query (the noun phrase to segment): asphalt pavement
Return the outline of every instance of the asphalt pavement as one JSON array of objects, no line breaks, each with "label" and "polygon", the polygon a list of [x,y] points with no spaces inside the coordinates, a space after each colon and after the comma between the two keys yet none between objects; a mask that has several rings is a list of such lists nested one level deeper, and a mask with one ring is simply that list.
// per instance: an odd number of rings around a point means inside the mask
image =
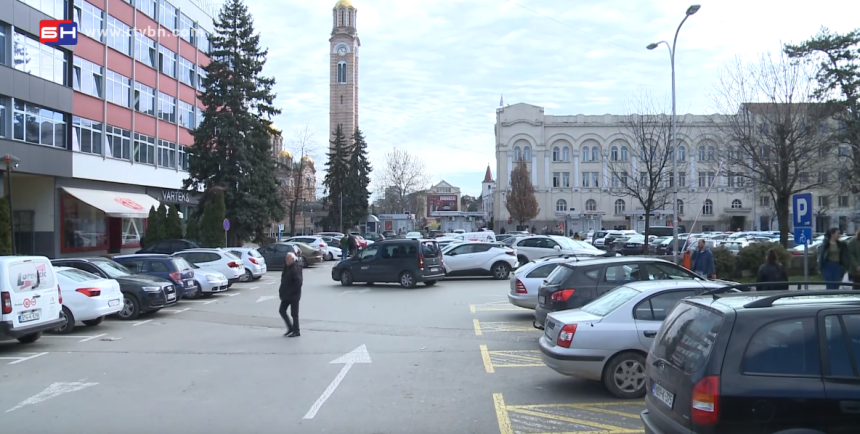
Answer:
[{"label": "asphalt pavement", "polygon": [[399,433],[569,433],[643,433],[639,415],[643,402],[614,400],[598,383],[563,377],[541,364],[536,345],[541,332],[532,327],[533,312],[511,306],[506,299],[509,282],[484,279],[451,280],[407,290],[394,285],[344,287],[330,279],[331,261],[305,270],[300,314],[302,337],[284,338],[285,328],[277,313],[279,272],[270,272],[259,281],[236,284],[227,292],[199,301],[181,301],[177,306],[128,322],[108,319],[97,327],[79,327],[69,336],[46,335],[32,345],[0,341],[0,431],[14,434],[119,433],[127,434],[304,433],[394,434]]}]

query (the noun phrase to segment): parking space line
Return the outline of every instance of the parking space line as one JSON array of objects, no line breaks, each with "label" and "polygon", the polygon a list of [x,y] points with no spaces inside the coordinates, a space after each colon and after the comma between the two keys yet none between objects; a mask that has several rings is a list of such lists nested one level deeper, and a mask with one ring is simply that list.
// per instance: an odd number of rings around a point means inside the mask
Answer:
[{"label": "parking space line", "polygon": [[95,336],[86,337],[86,338],[79,341],[80,342],[86,342],[102,337],[107,335],[107,333],[103,333]]},{"label": "parking space line", "polygon": [[[562,422],[566,422],[572,424],[581,425],[600,429],[600,431],[586,431],[589,432],[612,434],[635,433],[645,432],[643,430],[638,430],[621,427],[565,416],[541,412],[522,408],[515,406],[506,406],[507,412],[511,412]],[[577,431],[576,434],[583,434],[582,431]]]},{"label": "parking space line", "polygon": [[135,327],[138,326],[145,324],[146,324],[153,321],[152,319],[148,320],[145,320],[140,322],[134,323],[131,325]]},{"label": "parking space line", "polygon": [[487,373],[494,373],[496,368],[544,367],[545,365],[540,357],[540,352],[537,350],[498,350],[490,351],[485,345],[481,345],[481,353],[484,366]]},{"label": "parking space line", "polygon": [[512,427],[502,393],[494,393],[493,396],[494,402],[500,433],[501,434],[514,434],[514,431]]},{"label": "parking space line", "polygon": [[470,307],[470,313],[485,312],[515,311],[526,312],[526,309],[511,305],[499,304],[477,304],[479,305],[472,304]]},{"label": "parking space line", "polygon": [[209,300],[211,301],[207,301],[202,304],[206,305],[218,302],[218,300]]},{"label": "parking space line", "polygon": [[477,319],[473,319],[473,324],[475,332],[475,333],[477,336],[481,336],[482,334],[482,329],[480,323],[481,322]]},{"label": "parking space line", "polygon": [[[496,413],[501,434],[512,434],[516,432],[529,432],[533,434],[633,434],[644,433],[638,412],[644,401],[587,402],[580,403],[521,405],[510,405],[505,403],[503,394],[494,392],[493,397]],[[604,407],[613,407],[628,411],[612,410]]]},{"label": "parking space line", "polygon": [[256,287],[247,288],[252,291],[257,289],[260,287],[258,286],[254,286]]},{"label": "parking space line", "polygon": [[507,322],[482,322],[477,319],[473,319],[473,323],[476,335],[480,336],[485,332],[532,332],[537,330],[529,323]]},{"label": "parking space line", "polygon": [[12,365],[24,362],[30,360],[31,360],[44,355],[49,354],[48,352],[43,352],[41,353],[37,353],[30,356],[21,358],[22,357],[12,357],[8,358],[4,357],[0,357],[0,359],[10,360],[11,359],[16,359],[15,361],[8,363],[8,365]]},{"label": "parking space line", "polygon": [[493,373],[495,372],[493,364],[488,350],[486,345],[480,345],[480,349],[483,362],[485,369],[487,373]]},{"label": "parking space line", "polygon": [[177,310],[175,309],[162,309],[162,312],[167,312],[172,314],[176,314],[184,312],[190,310],[190,308],[186,308],[184,309]]}]

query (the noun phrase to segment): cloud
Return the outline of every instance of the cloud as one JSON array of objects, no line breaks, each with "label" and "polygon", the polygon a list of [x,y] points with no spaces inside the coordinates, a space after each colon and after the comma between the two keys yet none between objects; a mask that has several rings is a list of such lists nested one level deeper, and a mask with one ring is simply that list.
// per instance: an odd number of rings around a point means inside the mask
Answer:
[{"label": "cloud", "polygon": [[[361,39],[359,86],[359,123],[369,142],[372,163],[379,169],[387,151],[396,146],[422,156],[435,181],[445,179],[459,186],[465,194],[478,195],[488,161],[495,172],[494,115],[502,93],[506,104],[525,102],[545,106],[550,115],[624,113],[630,98],[645,91],[660,99],[668,97],[671,87],[668,51],[663,46],[651,52],[643,47],[652,41],[671,40],[688,4],[689,0],[575,2],[568,0],[436,0],[418,3],[393,0],[354,0],[358,13],[358,32]],[[797,2],[721,0],[703,3],[701,11],[685,23],[679,38],[676,63],[679,110],[700,113],[713,112],[709,96],[724,62],[735,56],[780,49],[781,43],[809,38],[823,24],[838,32],[850,30],[860,9],[860,2],[821,0],[813,8]],[[276,78],[277,105],[284,111],[274,120],[289,140],[294,129],[307,122],[325,154],[329,125],[329,46],[334,0],[326,2],[247,0],[263,45],[270,50],[265,73]]]}]

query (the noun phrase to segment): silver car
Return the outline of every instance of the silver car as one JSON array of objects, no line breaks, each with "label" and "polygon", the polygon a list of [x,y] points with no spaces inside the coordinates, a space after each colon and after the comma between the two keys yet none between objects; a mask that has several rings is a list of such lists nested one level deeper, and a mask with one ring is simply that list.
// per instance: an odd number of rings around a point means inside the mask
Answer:
[{"label": "silver car", "polygon": [[543,362],[558,373],[602,382],[614,396],[625,399],[641,398],[645,393],[645,358],[663,321],[681,299],[700,294],[711,289],[724,288],[726,284],[694,280],[632,282],[614,289],[581,308],[551,313],[547,317],[544,333],[538,341]]},{"label": "silver car", "polygon": [[516,306],[528,309],[535,309],[538,303],[538,290],[541,284],[560,263],[569,262],[576,262],[577,258],[569,256],[563,256],[540,259],[523,265],[510,275],[510,290],[508,294],[508,299],[510,303]]},{"label": "silver car", "polygon": [[210,296],[215,293],[227,291],[229,285],[227,277],[221,272],[210,269],[205,269],[193,264],[190,264],[194,273],[194,279],[198,287],[198,293],[192,298],[198,298],[201,296]]},{"label": "silver car", "polygon": [[265,259],[255,248],[246,248],[232,247],[227,250],[234,255],[241,259],[243,263],[244,271],[243,275],[240,277],[240,281],[247,282],[254,280],[259,280],[268,271]]}]

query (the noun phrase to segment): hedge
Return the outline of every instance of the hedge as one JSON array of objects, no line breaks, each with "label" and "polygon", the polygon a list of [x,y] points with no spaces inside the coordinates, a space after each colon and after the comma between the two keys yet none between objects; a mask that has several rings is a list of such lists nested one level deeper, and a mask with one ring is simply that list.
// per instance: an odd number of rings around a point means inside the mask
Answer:
[{"label": "hedge", "polygon": [[767,252],[772,249],[777,253],[778,262],[787,270],[792,267],[792,256],[780,243],[754,243],[740,250],[738,257],[740,266],[745,270],[757,273],[759,269],[766,261]]}]

